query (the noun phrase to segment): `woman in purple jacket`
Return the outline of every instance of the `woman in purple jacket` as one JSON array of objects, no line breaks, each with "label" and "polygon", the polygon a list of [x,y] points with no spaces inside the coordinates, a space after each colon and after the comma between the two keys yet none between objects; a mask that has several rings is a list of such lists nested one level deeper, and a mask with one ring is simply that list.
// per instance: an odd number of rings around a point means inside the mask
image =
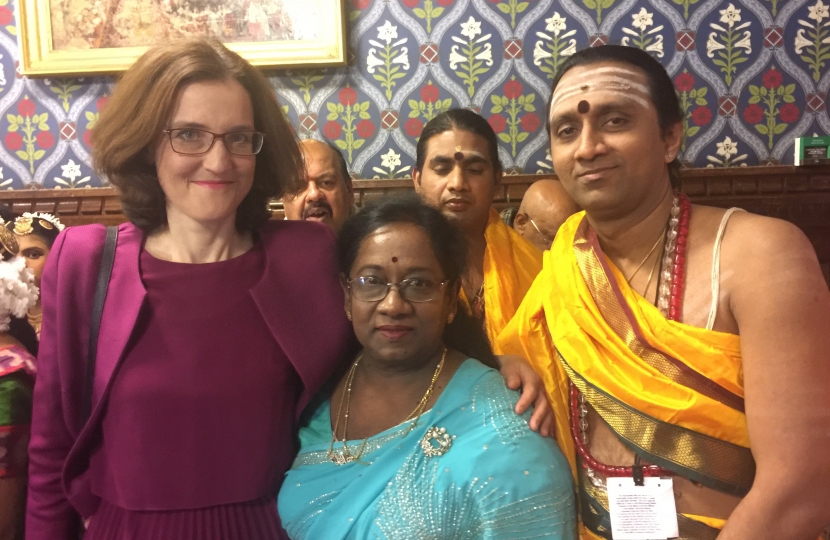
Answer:
[{"label": "woman in purple jacket", "polygon": [[333,235],[326,227],[299,222],[269,222],[268,200],[297,187],[303,167],[295,139],[267,80],[241,57],[215,42],[190,41],[157,47],[144,55],[120,80],[95,129],[93,138],[95,166],[120,190],[124,210],[131,223],[120,225],[113,270],[103,311],[92,392],[92,414],[86,423],[81,415],[92,302],[106,231],[101,225],[69,228],[55,242],[42,280],[43,326],[30,446],[30,486],[27,511],[27,539],[60,540],[76,537],[76,512],[88,522],[85,539],[282,539],[273,496],[295,453],[293,435],[297,413],[351,351],[352,335],[342,310],[342,297],[335,271]]},{"label": "woman in purple jacket", "polygon": [[[66,540],[77,537],[77,515],[87,524],[84,540],[271,540],[284,537],[273,498],[296,450],[294,435],[298,414],[328,378],[354,354],[356,342],[343,312],[332,233],[326,226],[302,222],[269,222],[268,200],[299,189],[303,167],[295,138],[268,82],[255,68],[217,42],[188,41],[151,48],[121,79],[94,129],[93,156],[97,169],[119,189],[128,224],[121,225],[101,321],[89,419],[85,418],[86,369],[93,298],[104,246],[105,227],[98,225],[65,229],[54,243],[42,280],[43,323],[32,421],[26,538],[30,540]],[[513,386],[525,381],[524,406],[537,397],[546,409],[538,378],[520,366],[505,370]]]}]

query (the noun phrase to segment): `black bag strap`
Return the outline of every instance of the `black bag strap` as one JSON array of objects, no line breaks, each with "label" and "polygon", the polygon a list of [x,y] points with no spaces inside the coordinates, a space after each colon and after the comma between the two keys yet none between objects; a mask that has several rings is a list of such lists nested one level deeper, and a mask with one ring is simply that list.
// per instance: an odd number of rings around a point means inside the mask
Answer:
[{"label": "black bag strap", "polygon": [[81,405],[81,427],[83,427],[89,419],[92,409],[92,400],[93,384],[96,362],[98,340],[104,304],[114,263],[118,232],[118,226],[107,226],[102,259],[95,288],[93,304],[90,321],[90,325],[84,394],[84,398]]}]

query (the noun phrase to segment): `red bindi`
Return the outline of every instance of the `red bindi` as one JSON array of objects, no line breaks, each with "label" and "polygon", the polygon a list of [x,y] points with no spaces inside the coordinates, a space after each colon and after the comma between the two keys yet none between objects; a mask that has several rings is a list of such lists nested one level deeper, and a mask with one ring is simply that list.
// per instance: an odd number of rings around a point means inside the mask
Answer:
[{"label": "red bindi", "polygon": [[392,257],[392,259],[391,259],[393,263],[395,263],[399,260],[398,259],[397,257]]},{"label": "red bindi", "polygon": [[590,104],[585,100],[583,100],[578,103],[578,105],[577,109],[580,114],[584,114],[588,113],[590,109]]}]

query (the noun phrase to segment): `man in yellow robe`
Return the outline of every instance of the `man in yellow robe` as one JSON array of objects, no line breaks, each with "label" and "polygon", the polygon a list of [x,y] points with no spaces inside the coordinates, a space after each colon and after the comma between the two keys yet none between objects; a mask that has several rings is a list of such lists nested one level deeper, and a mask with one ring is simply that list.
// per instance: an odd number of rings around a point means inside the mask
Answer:
[{"label": "man in yellow robe", "polygon": [[484,118],[467,109],[454,109],[437,116],[425,126],[417,146],[417,161],[413,176],[415,189],[427,203],[438,208],[462,229],[468,244],[469,254],[468,275],[463,279],[462,303],[476,317],[483,320],[484,327],[496,354],[501,354],[495,340],[513,316],[542,266],[542,252],[502,222],[492,203],[502,175],[495,133]]},{"label": "man in yellow robe", "polygon": [[564,63],[554,81],[549,110],[552,161],[565,189],[584,210],[563,224],[538,276],[513,320],[498,338],[501,351],[528,357],[544,380],[557,418],[556,435],[579,483],[583,538],[609,538],[625,528],[623,503],[616,504],[616,487],[629,483],[634,493],[646,493],[648,476],[671,478],[672,488],[654,500],[672,499],[679,538],[699,540],[814,540],[830,519],[830,295],[813,251],[803,233],[785,221],[690,204],[671,190],[682,136],[682,116],[670,78],[651,56],[634,48],[607,46],[578,52]]}]

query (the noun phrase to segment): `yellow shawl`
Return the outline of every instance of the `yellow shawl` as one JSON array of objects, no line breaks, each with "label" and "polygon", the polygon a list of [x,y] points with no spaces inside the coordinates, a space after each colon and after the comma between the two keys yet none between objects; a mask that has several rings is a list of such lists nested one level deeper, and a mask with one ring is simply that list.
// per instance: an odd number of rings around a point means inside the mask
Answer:
[{"label": "yellow shawl", "polygon": [[[495,353],[500,354],[496,339],[516,312],[529,288],[542,268],[542,252],[504,223],[496,210],[491,208],[486,228],[484,233],[486,244],[483,269],[484,283],[485,329]],[[462,289],[460,296],[463,305],[469,310],[469,303]]]},{"label": "yellow shawl", "polygon": [[[576,454],[570,428],[568,390],[572,381],[623,442],[647,460],[707,486],[740,495],[750,488],[754,472],[743,406],[743,388],[739,336],[689,326],[665,319],[656,307],[633,291],[602,251],[582,211],[563,224],[550,251],[545,253],[544,266],[516,315],[497,340],[501,351],[527,357],[544,381],[556,415],[557,440],[577,477]],[[715,526],[723,522],[694,517]]]}]

